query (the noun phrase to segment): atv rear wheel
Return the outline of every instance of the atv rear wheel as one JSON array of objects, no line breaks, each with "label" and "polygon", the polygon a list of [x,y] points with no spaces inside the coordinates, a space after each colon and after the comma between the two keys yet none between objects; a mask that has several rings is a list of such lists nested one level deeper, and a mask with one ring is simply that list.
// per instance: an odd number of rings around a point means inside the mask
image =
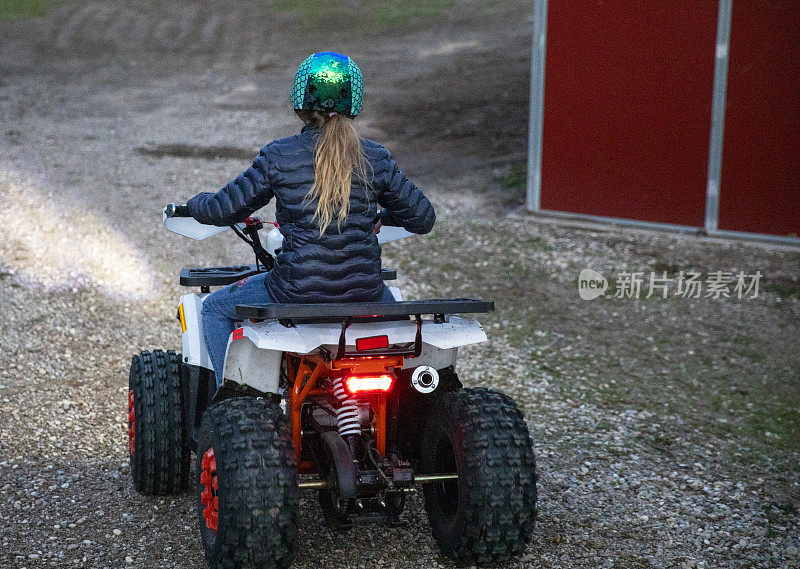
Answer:
[{"label": "atv rear wheel", "polygon": [[250,397],[239,397],[219,401],[208,408],[203,416],[198,445],[196,488],[199,525],[206,557],[212,569],[286,568],[291,564],[297,532],[299,503],[298,476],[288,422],[279,405],[272,401]]},{"label": "atv rear wheel", "polygon": [[530,540],[534,524],[537,498],[535,460],[527,425],[513,400],[502,393],[481,388],[459,390],[441,395],[428,417],[421,456],[423,471],[433,473],[458,473],[458,480],[424,485],[425,505],[434,538],[445,555],[460,563],[491,563],[504,560],[523,551]]},{"label": "atv rear wheel", "polygon": [[171,351],[154,350],[153,352],[143,351],[132,359],[129,378],[128,409],[129,452],[133,485],[138,492],[148,495],[163,495],[181,492],[188,487],[190,458],[190,450],[187,444],[187,436],[184,405],[184,396],[180,368],[181,355]]}]

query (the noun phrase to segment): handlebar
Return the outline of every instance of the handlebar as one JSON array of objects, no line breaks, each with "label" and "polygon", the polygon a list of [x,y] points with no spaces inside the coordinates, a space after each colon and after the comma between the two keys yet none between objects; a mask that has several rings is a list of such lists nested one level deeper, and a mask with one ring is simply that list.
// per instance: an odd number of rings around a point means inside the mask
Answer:
[{"label": "handlebar", "polygon": [[164,212],[167,218],[178,217],[191,217],[188,206],[186,205],[177,205],[172,203],[165,206]]}]

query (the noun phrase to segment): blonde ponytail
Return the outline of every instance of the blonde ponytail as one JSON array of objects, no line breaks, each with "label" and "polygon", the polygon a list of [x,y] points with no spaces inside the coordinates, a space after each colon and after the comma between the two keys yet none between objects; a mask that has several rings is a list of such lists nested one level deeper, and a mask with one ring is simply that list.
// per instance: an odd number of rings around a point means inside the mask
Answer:
[{"label": "blonde ponytail", "polygon": [[321,131],[316,140],[314,152],[315,180],[306,198],[307,203],[318,199],[315,215],[322,235],[335,218],[338,229],[348,215],[352,180],[354,175],[368,187],[367,171],[368,164],[356,128],[352,119],[338,113],[331,115],[319,112],[297,111],[302,119],[317,126]]}]

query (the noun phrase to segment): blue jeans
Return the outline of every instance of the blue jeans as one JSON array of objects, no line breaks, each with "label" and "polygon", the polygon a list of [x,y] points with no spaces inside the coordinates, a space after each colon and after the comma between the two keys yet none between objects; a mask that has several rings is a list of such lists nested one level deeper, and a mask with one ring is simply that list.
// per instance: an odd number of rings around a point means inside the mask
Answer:
[{"label": "blue jeans", "polygon": [[[244,279],[213,292],[205,299],[202,309],[203,335],[206,345],[215,373],[217,385],[221,385],[223,381],[224,361],[229,337],[236,327],[235,305],[247,304],[268,303],[272,302],[265,287],[264,283],[267,273],[261,273]],[[394,302],[395,300],[388,288],[385,284],[381,302]]]}]

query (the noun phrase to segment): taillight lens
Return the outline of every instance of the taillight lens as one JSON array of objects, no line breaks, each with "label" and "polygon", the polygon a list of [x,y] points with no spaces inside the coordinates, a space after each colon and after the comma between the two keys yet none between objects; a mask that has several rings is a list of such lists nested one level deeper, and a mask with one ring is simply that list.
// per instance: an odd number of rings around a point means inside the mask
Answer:
[{"label": "taillight lens", "polygon": [[360,351],[384,348],[388,348],[389,344],[387,335],[376,336],[356,339],[356,349]]},{"label": "taillight lens", "polygon": [[391,390],[394,380],[394,376],[387,374],[379,375],[350,375],[345,380],[345,386],[348,392],[352,394],[375,392],[387,392]]}]

